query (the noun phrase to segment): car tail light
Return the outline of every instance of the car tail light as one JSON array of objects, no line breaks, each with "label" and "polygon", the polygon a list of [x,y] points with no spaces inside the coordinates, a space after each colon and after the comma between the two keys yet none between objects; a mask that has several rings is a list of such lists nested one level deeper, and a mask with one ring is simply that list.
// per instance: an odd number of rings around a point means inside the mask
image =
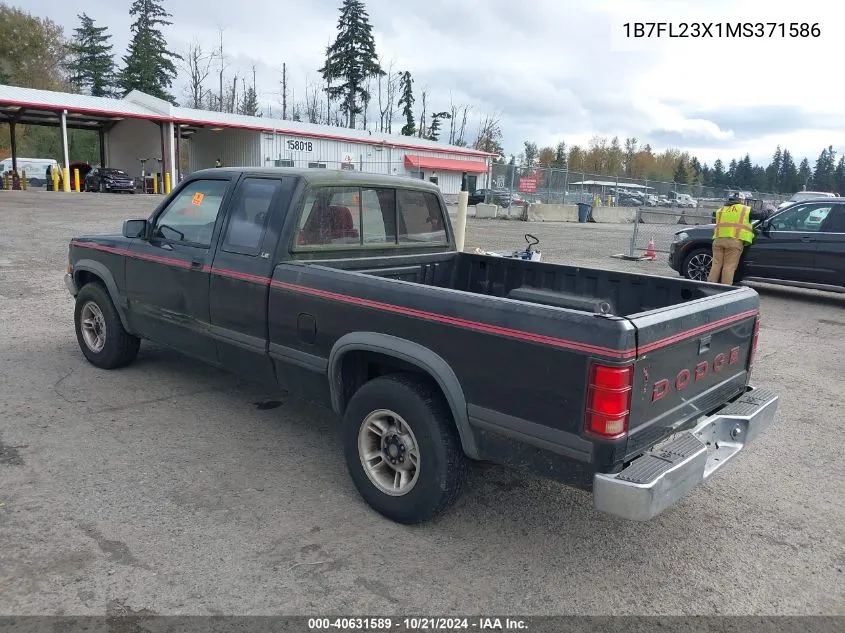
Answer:
[{"label": "car tail light", "polygon": [[585,426],[587,432],[608,439],[615,439],[623,436],[628,432],[633,373],[633,366],[614,366],[595,363],[591,366],[588,388]]}]

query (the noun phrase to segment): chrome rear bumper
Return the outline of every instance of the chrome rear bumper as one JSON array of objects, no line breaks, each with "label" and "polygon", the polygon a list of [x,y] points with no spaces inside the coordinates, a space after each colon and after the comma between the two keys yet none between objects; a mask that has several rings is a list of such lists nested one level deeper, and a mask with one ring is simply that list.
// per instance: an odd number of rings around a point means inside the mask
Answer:
[{"label": "chrome rear bumper", "polygon": [[631,520],[646,521],[660,514],[683,497],[693,488],[723,467],[773,422],[778,404],[778,396],[770,390],[750,388],[747,392],[712,415],[704,418],[692,429],[673,436],[635,460],[618,474],[597,473],[594,477],[594,504],[597,510]]}]

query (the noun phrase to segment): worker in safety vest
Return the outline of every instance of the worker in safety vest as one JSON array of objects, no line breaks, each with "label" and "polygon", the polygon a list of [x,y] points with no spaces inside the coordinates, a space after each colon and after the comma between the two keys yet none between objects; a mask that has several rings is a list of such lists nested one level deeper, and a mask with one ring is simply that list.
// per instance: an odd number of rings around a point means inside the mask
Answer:
[{"label": "worker in safety vest", "polygon": [[716,215],[716,226],[714,231],[712,249],[712,263],[708,281],[731,285],[745,246],[752,243],[754,236],[754,232],[751,223],[751,209],[744,204],[745,200],[743,194],[735,194],[728,200],[728,204],[717,210]]}]

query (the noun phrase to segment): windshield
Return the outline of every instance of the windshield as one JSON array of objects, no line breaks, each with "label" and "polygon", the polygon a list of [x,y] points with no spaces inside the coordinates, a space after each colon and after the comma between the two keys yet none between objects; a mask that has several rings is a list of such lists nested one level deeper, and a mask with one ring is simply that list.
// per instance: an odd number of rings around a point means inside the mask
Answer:
[{"label": "windshield", "polygon": [[103,170],[103,173],[107,175],[120,176],[128,176],[125,172],[119,169],[111,168]]}]

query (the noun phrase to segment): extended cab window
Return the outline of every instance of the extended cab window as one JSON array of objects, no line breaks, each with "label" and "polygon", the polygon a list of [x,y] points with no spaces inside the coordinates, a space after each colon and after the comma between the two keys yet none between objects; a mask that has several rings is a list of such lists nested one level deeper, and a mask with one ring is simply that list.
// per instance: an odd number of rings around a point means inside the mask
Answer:
[{"label": "extended cab window", "polygon": [[174,241],[185,242],[209,248],[215,224],[223,198],[229,184],[228,180],[198,180],[188,184],[156,219],[154,233],[154,237]]},{"label": "extended cab window", "polygon": [[397,193],[398,212],[397,216],[399,233],[398,238],[399,243],[447,244],[448,240],[443,217],[443,213],[437,197],[434,193],[399,189]]},{"label": "extended cab window", "polygon": [[361,243],[360,224],[360,195],[358,187],[320,187],[311,191],[306,198],[300,221],[297,245],[301,247],[357,245]]},{"label": "extended cab window", "polygon": [[266,229],[272,202],[282,186],[282,181],[276,179],[246,178],[240,184],[235,194],[229,221],[222,247],[224,251],[250,255],[257,255]]}]

